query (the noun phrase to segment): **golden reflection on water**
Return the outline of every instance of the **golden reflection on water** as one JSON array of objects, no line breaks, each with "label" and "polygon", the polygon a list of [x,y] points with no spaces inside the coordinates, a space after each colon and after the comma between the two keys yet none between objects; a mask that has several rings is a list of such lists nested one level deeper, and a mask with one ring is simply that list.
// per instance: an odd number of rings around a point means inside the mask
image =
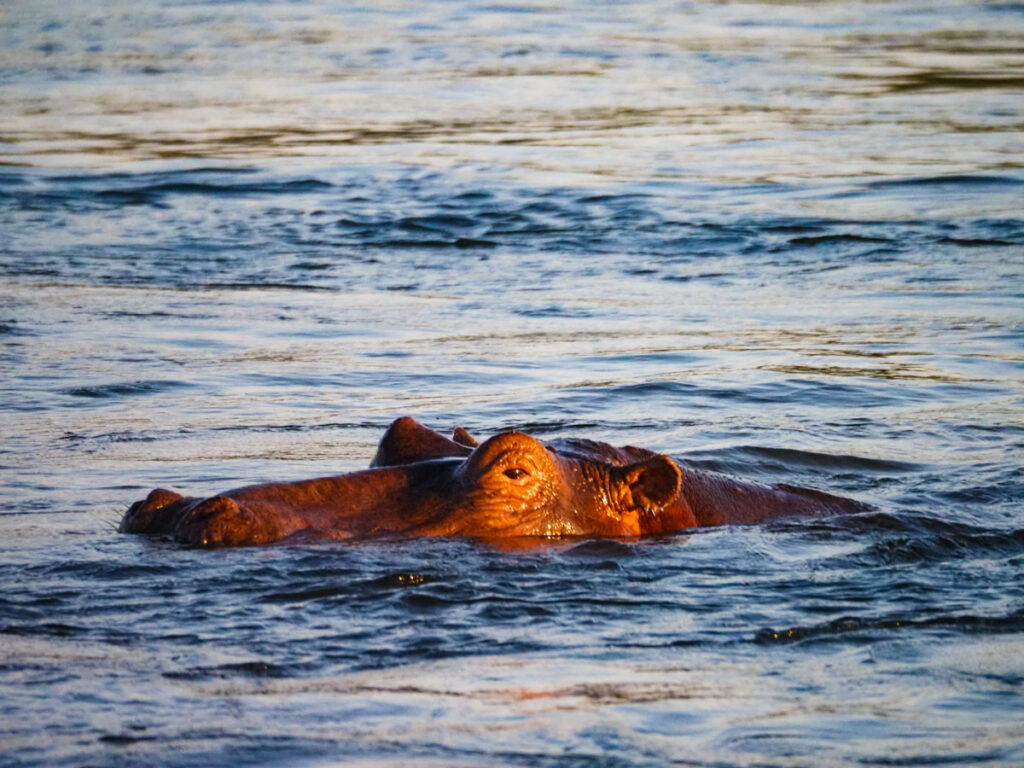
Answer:
[{"label": "golden reflection on water", "polygon": [[[411,162],[438,167],[469,163],[594,179],[684,179],[691,182],[765,183],[962,171],[974,167],[969,146],[950,154],[946,142],[959,134],[985,135],[986,150],[1006,155],[1002,169],[1021,168],[1019,154],[1010,151],[1023,122],[1013,100],[1024,91],[1024,27],[1012,13],[993,17],[987,29],[948,29],[942,13],[912,12],[890,3],[817,5],[811,20],[806,6],[771,3],[664,5],[653,0],[644,6],[476,10],[470,17],[444,5],[345,8],[224,6],[202,16],[193,7],[110,6],[102,12],[74,3],[29,13],[29,2],[7,8],[8,39],[0,54],[0,73],[8,73],[0,103],[6,116],[0,163],[93,166],[154,160],[229,159],[258,163],[309,156],[349,163]],[[842,135],[853,131],[876,137],[853,151]],[[918,147],[910,157],[898,136],[915,136]],[[558,31],[572,28],[572,42],[554,45]]]}]

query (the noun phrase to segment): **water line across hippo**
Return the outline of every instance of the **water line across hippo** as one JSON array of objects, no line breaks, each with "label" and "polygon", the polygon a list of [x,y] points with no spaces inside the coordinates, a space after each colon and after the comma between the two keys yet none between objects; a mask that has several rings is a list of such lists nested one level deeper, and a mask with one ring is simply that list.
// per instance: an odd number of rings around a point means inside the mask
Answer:
[{"label": "water line across hippo", "polygon": [[492,541],[532,538],[590,537],[633,537],[679,531],[695,527],[764,522],[787,516],[860,512],[870,508],[861,502],[811,489],[780,484],[769,485],[679,465],[664,454],[630,446],[618,448],[594,440],[567,438],[544,443],[521,432],[504,432],[479,443],[460,426],[449,438],[407,417],[395,421],[385,433],[369,469],[342,475],[292,482],[252,485],[204,498],[188,497],[160,488],[127,509],[119,531],[166,536],[197,548],[269,544],[299,534],[358,540],[387,535],[472,537]]}]

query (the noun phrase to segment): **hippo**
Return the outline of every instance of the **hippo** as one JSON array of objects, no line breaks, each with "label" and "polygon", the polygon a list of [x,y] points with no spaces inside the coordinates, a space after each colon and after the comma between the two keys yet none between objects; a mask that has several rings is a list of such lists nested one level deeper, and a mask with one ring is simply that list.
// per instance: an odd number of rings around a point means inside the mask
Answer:
[{"label": "hippo", "polygon": [[682,466],[663,454],[632,446],[618,447],[588,439],[566,438],[544,443],[522,432],[504,432],[480,442],[460,427],[449,438],[405,416],[390,424],[368,469],[337,476],[290,482],[250,485],[206,498],[187,497],[159,488],[127,510],[119,528],[120,532],[164,535],[190,546],[213,547],[267,544],[299,534],[359,540],[390,535],[471,537],[486,540],[576,537],[633,537],[674,532],[702,526],[762,522],[793,515],[853,513],[869,508],[860,502],[819,491],[787,485],[767,485]]}]

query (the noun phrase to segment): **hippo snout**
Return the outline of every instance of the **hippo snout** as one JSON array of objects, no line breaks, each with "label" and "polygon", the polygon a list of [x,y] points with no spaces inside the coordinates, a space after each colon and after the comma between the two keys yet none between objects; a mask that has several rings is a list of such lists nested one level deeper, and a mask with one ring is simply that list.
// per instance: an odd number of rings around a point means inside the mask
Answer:
[{"label": "hippo snout", "polygon": [[168,508],[184,499],[181,495],[166,489],[159,488],[150,492],[145,499],[133,503],[125,514],[119,528],[119,532],[130,533],[155,533],[166,532],[173,519],[174,511]]}]

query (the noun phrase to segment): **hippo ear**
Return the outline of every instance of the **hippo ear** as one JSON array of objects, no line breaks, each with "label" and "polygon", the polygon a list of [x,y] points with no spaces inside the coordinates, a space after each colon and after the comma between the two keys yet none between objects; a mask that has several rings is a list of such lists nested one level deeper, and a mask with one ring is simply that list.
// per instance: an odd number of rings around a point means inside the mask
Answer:
[{"label": "hippo ear", "polygon": [[473,448],[477,447],[478,443],[463,426],[456,426],[453,432],[452,441],[460,445]]},{"label": "hippo ear", "polygon": [[681,472],[674,462],[664,455],[656,455],[647,459],[618,469],[619,477],[624,486],[623,499],[633,508],[651,510],[666,506],[673,501],[679,492],[681,484]]},{"label": "hippo ear", "polygon": [[370,467],[388,467],[442,458],[459,457],[466,457],[473,451],[467,446],[461,445],[426,427],[409,417],[402,417],[393,422],[386,431],[380,442],[375,456],[371,462]]}]

